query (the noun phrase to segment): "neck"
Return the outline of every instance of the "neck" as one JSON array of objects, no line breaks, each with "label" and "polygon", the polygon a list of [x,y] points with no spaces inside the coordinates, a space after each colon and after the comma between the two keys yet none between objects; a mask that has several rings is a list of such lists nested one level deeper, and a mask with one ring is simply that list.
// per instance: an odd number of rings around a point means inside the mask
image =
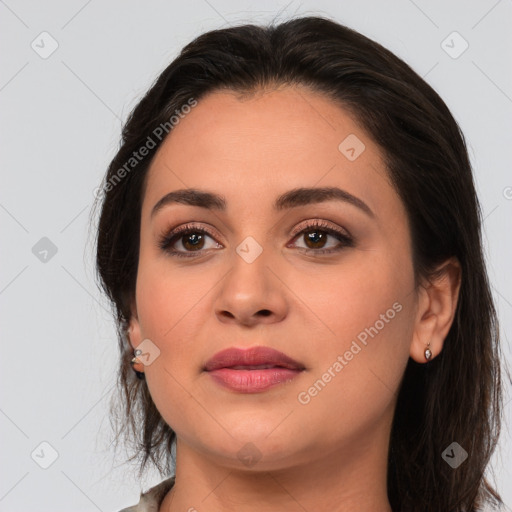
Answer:
[{"label": "neck", "polygon": [[176,456],[176,483],[166,496],[160,508],[160,512],[188,511],[193,512],[225,512],[229,511],[246,512],[310,511],[349,512],[392,512],[387,495],[387,477],[388,433],[381,430],[366,438],[366,442],[357,444],[352,442],[337,451],[317,454],[316,458],[309,457],[300,463],[283,468],[255,471],[256,467],[244,470],[219,464],[178,440]]}]

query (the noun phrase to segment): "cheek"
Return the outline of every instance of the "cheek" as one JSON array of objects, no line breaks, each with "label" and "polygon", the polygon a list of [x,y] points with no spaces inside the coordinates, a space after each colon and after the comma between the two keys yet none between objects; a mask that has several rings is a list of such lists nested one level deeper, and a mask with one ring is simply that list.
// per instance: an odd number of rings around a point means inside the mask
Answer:
[{"label": "cheek", "polygon": [[408,360],[410,340],[412,335],[411,318],[412,307],[408,301],[398,300],[399,294],[383,288],[377,288],[369,295],[361,289],[350,296],[351,300],[345,308],[338,301],[338,307],[331,305],[330,326],[337,335],[315,345],[316,364],[294,397],[298,406],[296,417],[298,424],[305,422],[316,432],[321,433],[321,444],[327,445],[343,441],[349,446],[357,441],[362,431],[369,431],[384,418],[390,419],[401,380]]},{"label": "cheek", "polygon": [[407,323],[403,323],[404,318],[410,317],[405,311],[412,298],[413,282],[411,263],[404,258],[400,259],[400,255],[377,250],[369,252],[360,250],[349,252],[341,264],[329,268],[319,267],[313,272],[298,272],[293,278],[294,292],[309,308],[308,316],[321,328],[324,337],[341,346],[353,339],[360,333],[376,325],[380,334],[388,333],[390,338],[398,340],[398,333],[402,332]]},{"label": "cheek", "polygon": [[[160,350],[159,357],[149,366],[145,367],[146,379],[150,394],[158,410],[167,424],[182,437],[193,441],[200,435],[196,431],[196,425],[202,425],[205,421],[204,412],[192,397],[196,395],[194,371],[199,371],[199,365],[204,347],[200,347],[198,341],[201,337],[201,327],[206,313],[205,309],[207,301],[200,301],[205,292],[204,287],[197,286],[196,278],[187,279],[177,273],[169,271],[169,265],[155,260],[146,264],[142,261],[138,278],[136,294],[138,313],[142,337],[150,339]],[[210,425],[209,429],[213,432],[216,425]]]},{"label": "cheek", "polygon": [[208,283],[205,283],[205,275],[200,276],[196,273],[180,269],[164,255],[158,255],[148,250],[141,251],[137,280],[136,297],[138,314],[143,335],[161,342],[171,337],[175,331],[180,329],[182,324],[190,321],[190,312],[194,318],[194,306],[204,294]]},{"label": "cheek", "polygon": [[[332,408],[335,403],[343,403],[343,411],[329,409],[332,416],[343,415],[348,411],[364,415],[371,413],[372,404],[378,409],[390,403],[398,386],[408,359],[410,343],[412,339],[414,314],[412,269],[406,261],[398,262],[394,256],[377,253],[365,259],[354,254],[353,264],[334,269],[327,286],[325,280],[313,280],[303,285],[308,285],[308,304],[314,312],[318,312],[325,329],[324,341],[315,343],[315,367],[308,383],[311,394],[306,387],[304,401],[311,399],[320,408]],[[363,404],[371,410],[362,410]]]},{"label": "cheek", "polygon": [[[167,261],[166,258],[152,256],[152,261],[146,261],[141,256],[136,291],[137,308],[142,338],[147,338],[157,345],[160,351],[160,357],[154,364],[147,368],[146,374],[151,378],[151,374],[160,373],[166,380],[169,376],[168,371],[180,382],[188,386],[189,380],[195,378],[200,371],[206,348],[204,344],[208,342],[208,334],[205,330],[205,321],[212,317],[212,306],[210,294],[218,283],[218,272],[198,268],[180,269],[175,263]],[[167,384],[161,389],[169,389]],[[173,384],[171,379],[169,385]]]}]

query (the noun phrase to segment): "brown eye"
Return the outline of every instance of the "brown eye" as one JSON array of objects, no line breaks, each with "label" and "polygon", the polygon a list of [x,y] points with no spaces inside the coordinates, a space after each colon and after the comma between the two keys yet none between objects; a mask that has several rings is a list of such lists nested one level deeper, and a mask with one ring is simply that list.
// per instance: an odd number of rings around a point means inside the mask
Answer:
[{"label": "brown eye", "polygon": [[[345,248],[354,246],[354,240],[346,233],[336,229],[323,221],[316,221],[312,222],[301,231],[294,236],[295,244],[292,244],[303,252],[319,255],[338,252]],[[172,256],[183,257],[197,257],[209,249],[215,249],[222,248],[222,245],[216,242],[213,234],[206,229],[197,227],[192,224],[188,224],[180,227],[161,237],[159,244],[160,248]],[[296,246],[295,243],[302,240],[306,247]],[[210,247],[207,246],[208,239],[212,240]],[[333,242],[339,241],[332,246],[331,238]]]},{"label": "brown eye", "polygon": [[184,247],[188,250],[193,250],[191,251],[202,249],[204,245],[204,234],[197,232],[191,232],[181,236],[179,239]]},{"label": "brown eye", "polygon": [[316,249],[323,248],[327,240],[330,235],[323,231],[315,229],[314,231],[309,231],[310,234],[304,234],[304,239],[309,248]]},{"label": "brown eye", "polygon": [[[295,236],[295,241],[303,240],[306,247],[298,247],[307,253],[322,254],[338,252],[344,248],[354,246],[354,240],[347,234],[332,227],[328,224],[322,221],[314,221],[307,226]],[[337,239],[339,244],[329,247],[327,246],[330,238]]]},{"label": "brown eye", "polygon": [[[210,248],[218,248],[222,246],[213,240],[213,235],[203,228],[197,228],[192,225],[185,225],[162,237],[159,243],[159,247],[163,250],[174,256],[183,257],[194,257],[195,253],[199,253]],[[209,238],[215,242],[209,248],[205,246]]]}]

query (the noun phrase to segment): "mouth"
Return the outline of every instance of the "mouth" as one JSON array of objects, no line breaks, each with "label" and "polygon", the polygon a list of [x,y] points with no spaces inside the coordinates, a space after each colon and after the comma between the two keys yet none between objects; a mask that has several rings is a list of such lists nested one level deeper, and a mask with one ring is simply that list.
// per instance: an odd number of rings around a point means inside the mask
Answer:
[{"label": "mouth", "polygon": [[207,361],[204,367],[204,371],[211,371],[223,368],[227,368],[243,370],[251,370],[268,369],[278,367],[293,370],[302,370],[306,367],[285,354],[269,347],[263,346],[257,346],[247,349],[243,349],[232,347],[216,353],[212,358]]},{"label": "mouth", "polygon": [[287,368],[284,366],[265,364],[261,364],[263,365],[238,365],[227,367],[228,368],[234,370],[258,370],[276,368]]},{"label": "mouth", "polygon": [[205,364],[204,369],[213,379],[217,383],[235,392],[248,393],[258,393],[291,380],[298,376],[306,368],[302,364],[294,360],[285,354],[268,347],[258,346],[247,349],[230,348],[216,354]]}]

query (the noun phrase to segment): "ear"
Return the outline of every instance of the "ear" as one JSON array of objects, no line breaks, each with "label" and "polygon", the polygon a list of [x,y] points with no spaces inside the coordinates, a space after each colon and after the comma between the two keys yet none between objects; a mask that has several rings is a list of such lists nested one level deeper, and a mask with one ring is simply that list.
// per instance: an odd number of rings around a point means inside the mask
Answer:
[{"label": "ear", "polygon": [[420,285],[419,290],[416,316],[413,337],[410,349],[410,355],[417,363],[426,363],[425,349],[430,348],[432,355],[431,360],[441,352],[446,337],[453,322],[458,301],[461,279],[461,268],[458,259],[454,257],[446,261],[437,268],[434,276]]},{"label": "ear", "polygon": [[129,322],[128,333],[128,338],[133,349],[135,349],[142,341],[141,330],[138,318],[138,315],[135,300],[133,300],[131,306],[131,317]]}]

